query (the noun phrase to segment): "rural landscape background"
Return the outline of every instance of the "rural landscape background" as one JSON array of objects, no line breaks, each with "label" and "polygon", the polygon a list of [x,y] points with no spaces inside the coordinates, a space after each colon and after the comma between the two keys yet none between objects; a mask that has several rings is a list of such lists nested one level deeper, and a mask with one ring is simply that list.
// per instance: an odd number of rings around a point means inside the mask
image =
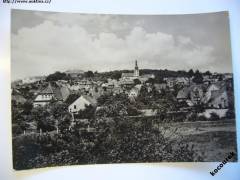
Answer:
[{"label": "rural landscape background", "polygon": [[[231,50],[229,44],[228,16],[225,12],[212,14],[173,16],[145,16],[95,15],[52,13],[14,10],[12,14],[12,82],[11,86],[12,98],[12,119],[13,163],[14,169],[18,170],[53,166],[83,164],[158,162],[205,162],[220,161],[232,151],[237,153],[233,83],[233,76],[231,72]],[[185,26],[192,26],[188,30]],[[165,26],[159,26],[164,22]]]}]

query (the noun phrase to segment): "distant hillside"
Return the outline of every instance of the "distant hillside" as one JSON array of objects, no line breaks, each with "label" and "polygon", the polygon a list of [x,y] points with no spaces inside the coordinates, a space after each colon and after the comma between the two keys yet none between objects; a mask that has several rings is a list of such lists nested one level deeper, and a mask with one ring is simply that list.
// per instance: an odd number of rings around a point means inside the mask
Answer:
[{"label": "distant hillside", "polygon": [[83,70],[75,69],[71,69],[64,72],[67,74],[82,74],[85,72]]}]

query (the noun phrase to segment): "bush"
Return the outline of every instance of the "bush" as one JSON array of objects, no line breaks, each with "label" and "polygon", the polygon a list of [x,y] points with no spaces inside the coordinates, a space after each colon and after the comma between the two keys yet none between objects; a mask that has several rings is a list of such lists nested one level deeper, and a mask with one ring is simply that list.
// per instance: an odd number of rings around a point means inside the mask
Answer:
[{"label": "bush", "polygon": [[197,121],[207,121],[208,119],[203,115],[201,115],[197,117]]},{"label": "bush", "polygon": [[235,118],[235,111],[230,109],[226,112],[226,118],[233,119]]},{"label": "bush", "polygon": [[214,112],[213,111],[210,115],[210,118],[209,119],[213,121],[218,120],[220,119],[219,115]]},{"label": "bush", "polygon": [[192,113],[188,115],[186,119],[186,121],[197,121],[197,114],[196,113]]}]

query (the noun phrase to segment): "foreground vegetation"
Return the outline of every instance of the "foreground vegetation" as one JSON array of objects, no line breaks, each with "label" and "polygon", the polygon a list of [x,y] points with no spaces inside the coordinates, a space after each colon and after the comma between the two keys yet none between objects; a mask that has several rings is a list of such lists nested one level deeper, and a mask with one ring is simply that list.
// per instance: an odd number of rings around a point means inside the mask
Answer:
[{"label": "foreground vegetation", "polygon": [[41,167],[62,165],[83,164],[108,163],[154,162],[167,161],[193,161],[194,153],[192,147],[184,146],[179,143],[178,148],[173,148],[171,142],[167,140],[159,130],[154,128],[148,124],[131,120],[126,118],[109,118],[107,119],[102,119],[94,123],[94,129],[81,128],[85,126],[82,122],[78,122],[71,130],[65,129],[60,129],[61,133],[46,133],[41,135],[37,134],[22,136],[17,137],[13,139],[14,159],[14,169],[25,169]]},{"label": "foreground vegetation", "polygon": [[[152,92],[148,93],[147,88],[143,86],[138,97],[130,100],[126,94],[122,94],[116,95],[108,94],[100,96],[97,101],[98,110],[92,106],[86,106],[85,110],[81,111],[73,117],[67,110],[67,104],[62,102],[52,102],[48,105],[44,107],[33,108],[31,102],[27,102],[21,105],[12,102],[13,143],[13,157],[14,169],[19,169],[17,170],[53,166],[83,164],[108,163],[154,162],[172,161],[204,161],[204,155],[198,153],[193,145],[187,142],[197,142],[197,138],[189,139],[178,133],[177,138],[172,138],[180,127],[162,128],[164,123],[170,123],[192,121],[216,121],[220,119],[215,113],[208,119],[196,115],[204,109],[199,105],[193,107],[190,112],[185,113],[177,111],[184,105],[177,102],[175,97],[178,87],[173,91],[164,91],[158,92],[153,88]],[[138,110],[145,107],[147,107],[157,112],[154,116],[146,117]],[[26,133],[31,128],[33,133]],[[233,112],[228,115],[232,116]]]}]

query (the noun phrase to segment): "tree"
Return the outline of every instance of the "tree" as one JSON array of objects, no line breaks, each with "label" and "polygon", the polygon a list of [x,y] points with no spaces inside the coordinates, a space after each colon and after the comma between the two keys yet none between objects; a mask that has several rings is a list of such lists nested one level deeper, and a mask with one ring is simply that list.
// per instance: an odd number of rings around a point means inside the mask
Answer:
[{"label": "tree", "polygon": [[195,105],[195,109],[196,113],[200,113],[204,112],[205,109],[202,103]]},{"label": "tree", "polygon": [[146,82],[146,83],[153,84],[155,83],[155,79],[151,78],[149,78]]},{"label": "tree", "polygon": [[56,129],[60,129],[60,131],[65,130],[63,129],[68,129],[70,125],[70,121],[72,120],[72,117],[68,111],[68,108],[66,103],[62,103],[56,102],[54,103],[52,103],[50,107],[49,105],[50,112],[49,112],[51,117],[52,116],[54,120],[52,121],[56,123],[54,125]]},{"label": "tree", "polygon": [[98,109],[96,113],[97,118],[102,117],[116,117],[130,115],[135,116],[133,115],[138,115],[139,113],[134,103],[132,105],[127,95],[125,94],[118,94],[114,96],[110,95],[104,95],[100,96],[97,100],[98,102],[98,106],[102,107]]},{"label": "tree", "polygon": [[59,129],[61,134],[65,134],[68,130],[71,125],[72,121],[72,116],[68,113],[64,115],[58,122],[58,129]]},{"label": "tree", "polygon": [[234,109],[228,109],[228,111],[226,113],[226,118],[233,119],[235,118],[235,113]]},{"label": "tree", "polygon": [[213,74],[209,71],[207,71],[206,70],[205,75],[211,75]]},{"label": "tree", "polygon": [[189,77],[193,77],[194,76],[194,72],[191,68],[188,72]]},{"label": "tree", "polygon": [[96,112],[96,116],[99,117],[109,117],[126,116],[127,114],[127,108],[123,101],[119,100],[116,100],[112,102],[115,102],[113,103],[107,104],[107,103],[101,108]]},{"label": "tree", "polygon": [[85,109],[79,111],[77,115],[76,116],[77,118],[86,119],[92,119],[94,117],[96,108],[94,107],[90,104],[91,105],[85,105]]},{"label": "tree", "polygon": [[32,116],[35,121],[36,121],[37,125],[37,129],[41,129],[43,132],[48,131],[52,131],[56,129],[55,126],[55,120],[54,118],[47,109],[48,108],[39,107],[38,108],[34,108],[32,111]]},{"label": "tree", "polygon": [[105,94],[101,95],[99,98],[98,96],[97,102],[98,106],[100,106],[104,105],[104,103],[108,102],[112,95]]},{"label": "tree", "polygon": [[46,79],[47,82],[53,81],[64,80],[69,80],[72,78],[70,76],[65,73],[63,73],[58,71],[54,73],[47,76]]},{"label": "tree", "polygon": [[87,78],[93,78],[94,77],[94,73],[92,71],[88,71],[84,73],[84,76]]},{"label": "tree", "polygon": [[210,114],[210,120],[215,121],[215,120],[219,120],[220,119],[219,115],[214,112],[213,112],[211,113]]},{"label": "tree", "polygon": [[155,79],[155,83],[166,83],[166,80],[165,82],[162,76],[156,76]]},{"label": "tree", "polygon": [[141,113],[137,108],[136,106],[132,104],[128,104],[127,109],[127,114],[130,116],[134,116],[142,114]]},{"label": "tree", "polygon": [[173,87],[173,95],[176,97],[178,93],[183,87],[183,86],[179,84],[175,84]]},{"label": "tree", "polygon": [[197,84],[202,84],[203,82],[203,77],[201,73],[197,70],[195,73],[194,78],[193,77],[192,81]]},{"label": "tree", "polygon": [[218,77],[218,81],[223,81],[223,75],[219,75]]},{"label": "tree", "polygon": [[111,76],[111,78],[118,80],[121,78],[122,73],[119,71],[114,71]]},{"label": "tree", "polygon": [[138,79],[134,79],[134,83],[135,85],[140,84],[141,84],[141,81]]},{"label": "tree", "polygon": [[23,104],[22,109],[23,107],[23,113],[27,115],[29,115],[30,114],[33,107],[32,103],[28,101],[27,101]]}]

